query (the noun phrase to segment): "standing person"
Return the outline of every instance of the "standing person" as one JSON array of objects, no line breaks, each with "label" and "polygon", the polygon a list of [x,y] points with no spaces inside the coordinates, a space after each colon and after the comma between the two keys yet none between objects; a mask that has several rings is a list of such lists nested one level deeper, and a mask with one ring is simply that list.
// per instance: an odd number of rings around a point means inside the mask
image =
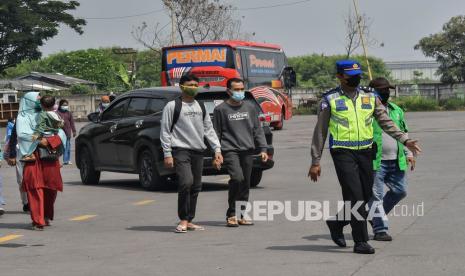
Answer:
[{"label": "standing person", "polygon": [[[244,87],[244,83],[243,79],[233,78],[227,81],[227,92],[230,97],[228,100],[218,106],[214,110],[214,119],[213,124],[220,142],[224,158],[224,164],[230,176],[228,198],[228,209],[226,213],[227,227],[237,227],[240,225],[253,225],[253,222],[247,220],[241,217],[238,221],[235,208],[237,201],[248,201],[249,197],[250,181],[253,164],[253,158],[257,144],[260,152],[263,163],[268,160],[267,149],[268,148],[263,129],[260,124],[255,106],[243,100],[245,96]],[[219,169],[222,164],[214,164]]]},{"label": "standing person", "polygon": [[178,181],[178,214],[180,221],[175,230],[176,233],[185,233],[189,230],[205,230],[202,226],[197,225],[192,222],[195,216],[196,207],[198,195],[201,190],[202,184],[203,160],[204,152],[207,148],[204,142],[205,137],[215,153],[215,161],[222,164],[221,146],[212,124],[209,114],[206,114],[205,108],[202,103],[196,102],[195,97],[198,91],[198,85],[199,79],[193,75],[185,75],[180,80],[180,85],[182,93],[182,97],[170,102],[164,108],[162,117],[160,138],[164,153],[164,165],[168,168],[175,168],[176,174]]},{"label": "standing person", "polygon": [[50,221],[54,219],[54,205],[58,191],[63,191],[63,184],[60,172],[60,165],[58,160],[50,161],[41,160],[38,152],[37,147],[43,147],[56,152],[66,141],[66,136],[63,130],[59,130],[58,135],[46,136],[34,141],[34,135],[37,130],[40,119],[40,97],[38,92],[29,92],[21,99],[16,128],[19,148],[18,150],[19,156],[23,156],[32,151],[35,157],[35,161],[24,163],[22,174],[22,188],[27,194],[29,204],[33,230],[43,230],[44,226],[50,226]]},{"label": "standing person", "polygon": [[10,118],[7,123],[5,139],[5,145],[9,143],[8,142],[12,134],[15,124],[15,120],[14,118]]},{"label": "standing person", "polygon": [[385,132],[398,141],[405,145],[414,153],[422,151],[415,140],[409,139],[407,135],[399,129],[389,117],[382,103],[374,94],[359,87],[362,71],[358,62],[350,60],[341,60],[336,63],[337,76],[340,86],[325,93],[320,104],[318,119],[314,132],[311,149],[312,163],[308,174],[313,181],[317,181],[321,173],[320,160],[329,127],[330,136],[329,141],[330,151],[341,187],[344,201],[350,203],[351,208],[359,202],[363,203],[357,210],[364,220],[358,220],[356,216],[352,213],[350,221],[342,220],[330,220],[326,222],[331,233],[332,240],[340,247],[346,247],[343,231],[343,227],[350,223],[355,244],[353,252],[363,254],[372,254],[376,251],[367,243],[368,239],[366,220],[367,216],[366,205],[372,197],[373,181],[373,161],[372,152],[373,130],[372,122],[374,118]]},{"label": "standing person", "polygon": [[65,133],[67,138],[67,142],[64,149],[63,160],[63,164],[66,165],[71,165],[71,139],[76,136],[76,130],[75,126],[72,112],[69,109],[69,104],[67,100],[66,99],[62,99],[59,103],[58,108],[58,113],[63,120],[64,121],[64,125],[63,129]]},{"label": "standing person", "polygon": [[[398,203],[407,195],[407,189],[406,172],[409,162],[413,172],[416,162],[413,154],[402,144],[383,132],[381,128],[377,122],[373,122],[375,150],[377,149],[373,167],[375,171],[373,190],[373,196],[369,206],[371,206],[374,202],[378,215],[373,218],[372,223],[374,235],[374,240],[381,241],[391,241],[392,237],[388,233],[388,222],[387,215],[394,207]],[[369,86],[374,89],[378,94],[382,103],[386,108],[389,116],[398,128],[407,134],[408,130],[404,117],[404,112],[399,106],[389,101],[390,93],[390,89],[395,89],[387,79],[381,77],[375,79],[370,82]],[[384,193],[384,184],[390,189],[385,195]]]},{"label": "standing person", "polygon": [[43,96],[40,100],[40,110],[38,117],[38,122],[36,126],[32,135],[33,142],[28,153],[22,156],[20,161],[27,162],[35,162],[35,156],[33,153],[40,139],[46,137],[54,136],[58,134],[58,133],[64,125],[64,122],[54,109],[54,106],[56,101],[54,97],[50,96]]},{"label": "standing person", "polygon": [[110,104],[110,97],[108,96],[101,96],[101,102],[99,104],[96,112],[103,113],[103,112]]},{"label": "standing person", "polygon": [[23,207],[23,212],[29,212],[30,210],[27,198],[27,194],[23,191],[22,186],[22,181],[23,163],[19,161],[20,157],[17,153],[18,149],[18,144],[16,126],[16,122],[13,128],[12,133],[9,139],[7,149],[4,154],[7,161],[8,165],[15,166],[17,183],[19,188],[20,196]]}]

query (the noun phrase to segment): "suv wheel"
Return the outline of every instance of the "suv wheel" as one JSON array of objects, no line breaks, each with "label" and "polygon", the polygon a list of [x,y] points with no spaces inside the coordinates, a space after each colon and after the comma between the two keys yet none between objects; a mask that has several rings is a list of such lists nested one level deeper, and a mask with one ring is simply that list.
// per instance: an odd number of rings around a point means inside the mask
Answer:
[{"label": "suv wheel", "polygon": [[140,154],[139,159],[138,165],[139,173],[139,179],[142,187],[147,190],[155,190],[160,188],[164,186],[166,182],[166,180],[164,177],[160,176],[156,167],[156,163],[152,153],[150,150],[146,149]]},{"label": "suv wheel", "polygon": [[90,153],[87,147],[83,147],[80,156],[80,175],[82,183],[88,185],[94,184],[98,184],[100,179],[100,171],[96,171],[94,165],[91,154]]},{"label": "suv wheel", "polygon": [[257,170],[253,170],[252,172],[250,185],[252,186],[250,187],[254,187],[258,186],[262,178],[263,172],[263,170],[259,169]]}]

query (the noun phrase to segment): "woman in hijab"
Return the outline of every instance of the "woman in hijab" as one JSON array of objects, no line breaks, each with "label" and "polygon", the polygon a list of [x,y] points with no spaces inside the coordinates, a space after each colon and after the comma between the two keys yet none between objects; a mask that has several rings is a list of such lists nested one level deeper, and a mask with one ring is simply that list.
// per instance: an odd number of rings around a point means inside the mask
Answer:
[{"label": "woman in hijab", "polygon": [[60,130],[58,135],[50,137],[45,137],[39,140],[34,141],[32,136],[38,123],[38,115],[40,111],[39,92],[27,92],[21,100],[16,126],[19,149],[19,155],[22,156],[32,151],[36,158],[36,162],[24,163],[23,173],[22,188],[27,194],[29,204],[33,230],[43,230],[44,226],[48,226],[53,219],[54,215],[54,203],[58,192],[63,190],[63,184],[60,172],[60,165],[58,160],[49,161],[41,160],[37,148],[40,147],[47,147],[55,150],[66,144],[66,136],[63,130]]}]

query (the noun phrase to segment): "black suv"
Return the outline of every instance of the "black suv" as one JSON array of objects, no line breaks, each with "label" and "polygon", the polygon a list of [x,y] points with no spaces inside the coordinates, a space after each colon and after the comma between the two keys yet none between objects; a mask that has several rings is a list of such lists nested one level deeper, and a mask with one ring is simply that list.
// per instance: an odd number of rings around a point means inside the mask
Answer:
[{"label": "black suv", "polygon": [[[80,172],[81,179],[84,184],[98,184],[101,171],[121,172],[139,174],[140,183],[145,189],[152,190],[157,189],[165,185],[168,179],[174,179],[174,170],[165,168],[163,164],[163,153],[160,141],[160,127],[163,107],[169,102],[181,96],[180,88],[174,87],[157,87],[137,90],[123,94],[115,100],[111,104],[102,114],[92,113],[87,116],[91,122],[82,128],[76,140],[76,162]],[[255,158],[251,182],[251,186],[257,186],[261,180],[263,170],[271,169],[274,164],[272,159],[274,152],[272,144],[272,135],[269,125],[269,118],[263,114],[260,106],[249,92],[246,92],[246,101],[252,101],[260,113],[260,120],[263,125],[268,145],[269,161],[265,163],[261,162],[258,151]],[[204,103],[207,112],[212,116],[214,107],[228,98],[224,87],[210,87],[200,89],[196,99]],[[218,171],[212,167],[212,151],[209,147],[205,152],[203,175],[214,175],[227,174],[224,170]]]}]

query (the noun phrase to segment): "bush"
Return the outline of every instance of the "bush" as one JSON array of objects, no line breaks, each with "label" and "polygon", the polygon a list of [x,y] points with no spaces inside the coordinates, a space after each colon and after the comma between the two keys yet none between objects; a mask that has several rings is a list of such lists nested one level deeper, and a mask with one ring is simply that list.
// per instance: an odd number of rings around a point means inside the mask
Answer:
[{"label": "bush", "polygon": [[434,99],[427,98],[415,96],[412,97],[407,97],[395,98],[394,97],[393,102],[400,106],[400,107],[406,111],[433,111],[440,110],[440,107]]},{"label": "bush", "polygon": [[465,101],[464,99],[456,98],[451,98],[440,102],[440,104],[443,108],[445,110],[461,110],[465,109]]},{"label": "bush", "polygon": [[71,86],[70,89],[71,94],[76,94],[85,95],[90,94],[91,90],[92,90],[89,86],[80,84],[75,84]]},{"label": "bush", "polygon": [[294,108],[293,111],[293,115],[316,115],[317,113],[317,105],[310,107],[304,107]]}]

